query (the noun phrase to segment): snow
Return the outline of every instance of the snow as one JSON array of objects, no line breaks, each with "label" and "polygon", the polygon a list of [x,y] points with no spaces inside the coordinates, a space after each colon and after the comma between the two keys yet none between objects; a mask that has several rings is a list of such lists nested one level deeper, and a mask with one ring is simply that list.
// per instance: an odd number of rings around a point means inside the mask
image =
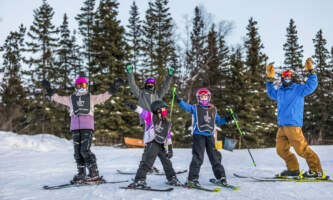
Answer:
[{"label": "snow", "polygon": [[[269,176],[283,170],[285,167],[283,162],[277,155],[274,148],[256,149],[250,149],[257,164],[257,168],[253,166],[247,150],[221,151],[223,158],[222,162],[226,170],[229,183],[240,186],[240,191],[231,191],[224,189],[217,193],[213,193],[176,187],[174,191],[165,193],[138,191],[131,191],[119,189],[118,187],[128,185],[123,183],[56,190],[44,190],[40,188],[44,185],[62,184],[69,181],[76,172],[71,141],[44,134],[32,136],[0,131],[0,200],[34,200],[45,199],[52,200],[80,199],[84,200],[99,199],[123,200],[132,199],[140,200],[185,199],[199,199],[256,200],[266,199],[271,200],[286,200],[290,199],[303,200],[332,199],[333,193],[333,183],[265,182],[254,182],[250,180],[236,178],[231,174],[236,173],[246,175]],[[100,172],[107,180],[129,180],[135,177],[130,175],[120,175],[116,173],[117,169],[132,171],[137,169],[143,149],[125,149],[110,147],[93,146],[92,151],[96,154]],[[313,150],[319,155],[323,168],[332,174],[333,168],[333,145],[329,146],[312,146]],[[188,169],[192,156],[191,149],[174,149],[173,165],[176,170]],[[212,188],[216,187],[207,181],[214,176],[206,154],[204,163],[201,169],[199,182],[204,186]],[[167,187],[165,177],[149,175],[146,180],[152,187]],[[307,170],[306,161],[298,156],[301,168]],[[182,174],[177,176],[182,182],[186,181],[187,174]],[[155,166],[162,169],[160,161],[156,161]]]}]

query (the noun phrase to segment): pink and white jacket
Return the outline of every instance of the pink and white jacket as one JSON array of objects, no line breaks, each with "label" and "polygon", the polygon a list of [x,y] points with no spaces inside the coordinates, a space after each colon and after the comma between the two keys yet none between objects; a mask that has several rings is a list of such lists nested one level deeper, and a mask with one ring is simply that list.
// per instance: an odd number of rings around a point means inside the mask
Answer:
[{"label": "pink and white jacket", "polygon": [[51,100],[52,100],[67,107],[70,114],[71,118],[70,130],[89,129],[94,130],[94,106],[98,104],[102,103],[109,99],[112,95],[108,92],[105,92],[105,93],[97,95],[90,95],[90,111],[88,114],[82,115],[74,115],[72,102],[71,100],[71,96],[59,96],[58,94],[54,94],[51,96]]}]

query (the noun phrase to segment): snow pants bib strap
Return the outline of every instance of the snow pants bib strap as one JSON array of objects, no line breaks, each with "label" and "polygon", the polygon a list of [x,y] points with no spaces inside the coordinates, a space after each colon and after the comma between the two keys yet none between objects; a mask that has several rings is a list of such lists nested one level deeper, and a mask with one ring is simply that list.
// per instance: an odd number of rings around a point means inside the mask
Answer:
[{"label": "snow pants bib strap", "polygon": [[318,156],[308,145],[303,134],[301,127],[293,126],[281,126],[278,130],[276,138],[276,150],[278,154],[286,163],[288,170],[294,171],[295,170],[299,170],[299,164],[297,159],[295,155],[290,150],[291,145],[295,150],[298,155],[305,158],[310,170],[317,172],[322,172],[321,164]]}]

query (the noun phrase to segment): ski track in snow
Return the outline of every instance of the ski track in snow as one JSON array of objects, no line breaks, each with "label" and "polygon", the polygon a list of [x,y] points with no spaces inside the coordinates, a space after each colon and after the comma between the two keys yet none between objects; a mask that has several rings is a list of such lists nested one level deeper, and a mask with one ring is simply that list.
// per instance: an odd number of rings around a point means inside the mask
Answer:
[{"label": "ski track in snow", "polygon": [[[173,191],[165,193],[127,190],[119,189],[120,186],[125,186],[130,183],[109,184],[56,190],[43,190],[42,185],[54,185],[67,183],[76,172],[72,145],[70,141],[46,134],[30,136],[0,131],[0,200],[61,200],[73,199],[90,200],[127,200],[133,199],[137,200],[192,199],[209,200],[209,199],[240,200],[316,200],[333,199],[333,183],[262,182],[255,182],[251,180],[235,178],[232,173],[257,176],[270,176],[285,169],[284,162],[277,155],[274,148],[256,149],[251,149],[252,153],[257,164],[257,168],[253,166],[247,150],[237,150],[230,152],[222,150],[222,162],[226,170],[228,182],[241,187],[239,191],[232,191],[222,188],[220,192],[214,193],[175,187]],[[143,149],[122,149],[111,147],[92,147],[92,151],[96,154],[100,173],[108,181],[125,180],[131,180],[134,176],[117,174],[116,169],[136,171],[140,160]],[[313,150],[319,155],[323,168],[328,171],[328,175],[333,176],[333,145],[328,146],[312,146]],[[174,149],[173,165],[176,170],[188,169],[192,157],[190,149]],[[208,182],[214,176],[207,155],[205,155],[205,159],[201,169],[199,182],[204,186],[211,188],[218,187]],[[160,188],[169,187],[164,176],[149,175],[146,182],[153,187]],[[298,157],[302,169],[307,170],[306,160]],[[182,182],[186,181],[187,173],[178,175],[178,177]],[[161,162],[157,159],[154,166],[162,170]]]}]

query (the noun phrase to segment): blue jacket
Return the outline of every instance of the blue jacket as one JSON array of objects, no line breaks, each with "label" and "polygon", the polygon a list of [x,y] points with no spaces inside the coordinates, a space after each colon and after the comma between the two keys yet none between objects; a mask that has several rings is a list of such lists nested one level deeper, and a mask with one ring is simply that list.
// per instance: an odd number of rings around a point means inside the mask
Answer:
[{"label": "blue jacket", "polygon": [[[192,114],[193,120],[193,130],[194,128],[193,134],[197,134],[207,136],[211,136],[215,134],[212,132],[202,132],[198,130],[197,125],[196,110],[196,106],[187,103],[182,100],[179,103],[178,101],[179,106],[184,110]],[[215,124],[220,125],[227,124],[226,119],[221,117],[216,113],[215,118]]]},{"label": "blue jacket", "polygon": [[297,126],[302,127],[303,123],[304,101],[304,97],[314,92],[318,84],[317,76],[314,74],[308,76],[308,81],[304,84],[299,84],[293,83],[289,86],[285,88],[284,86],[280,86],[278,90],[274,88],[274,83],[266,82],[265,81],[268,95],[272,100],[277,100],[278,122],[278,126]]}]

